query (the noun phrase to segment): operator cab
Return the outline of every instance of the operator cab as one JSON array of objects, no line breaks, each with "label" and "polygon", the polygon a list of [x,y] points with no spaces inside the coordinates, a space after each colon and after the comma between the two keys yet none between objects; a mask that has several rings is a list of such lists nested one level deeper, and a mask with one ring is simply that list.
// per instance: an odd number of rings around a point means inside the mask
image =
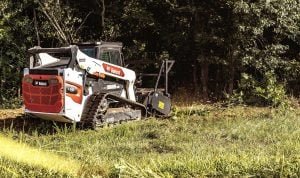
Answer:
[{"label": "operator cab", "polygon": [[90,57],[113,64],[120,66],[124,66],[124,61],[122,51],[122,43],[112,42],[97,42],[95,43],[79,43],[74,45],[77,45],[79,47],[80,51],[81,51]]}]

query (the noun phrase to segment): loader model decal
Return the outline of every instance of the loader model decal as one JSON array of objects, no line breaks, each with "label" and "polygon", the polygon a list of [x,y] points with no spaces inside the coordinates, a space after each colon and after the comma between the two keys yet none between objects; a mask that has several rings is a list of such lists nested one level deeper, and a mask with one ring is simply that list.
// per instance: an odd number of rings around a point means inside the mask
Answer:
[{"label": "loader model decal", "polygon": [[116,75],[123,77],[125,76],[125,75],[122,69],[117,67],[106,64],[103,64],[103,67],[106,72]]}]

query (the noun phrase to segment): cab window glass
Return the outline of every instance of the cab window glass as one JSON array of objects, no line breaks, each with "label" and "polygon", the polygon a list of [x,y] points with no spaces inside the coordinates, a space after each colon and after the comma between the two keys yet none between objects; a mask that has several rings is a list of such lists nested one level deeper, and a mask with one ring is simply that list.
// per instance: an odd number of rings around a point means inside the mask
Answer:
[{"label": "cab window glass", "polygon": [[94,47],[81,47],[80,50],[85,54],[90,57],[95,58],[96,58],[96,48]]},{"label": "cab window glass", "polygon": [[101,55],[100,60],[107,62],[111,63],[110,62],[110,56],[109,51],[102,51]]},{"label": "cab window glass", "polygon": [[100,56],[100,60],[110,63],[117,65],[122,66],[121,54],[120,53],[118,50],[112,50],[104,49],[102,50],[101,51]]}]

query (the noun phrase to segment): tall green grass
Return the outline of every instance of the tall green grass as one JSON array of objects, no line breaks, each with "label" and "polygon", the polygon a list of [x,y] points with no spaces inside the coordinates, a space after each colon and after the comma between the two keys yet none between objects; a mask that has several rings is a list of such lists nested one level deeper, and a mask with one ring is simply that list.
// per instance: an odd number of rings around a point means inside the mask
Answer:
[{"label": "tall green grass", "polygon": [[[281,112],[268,108],[237,107],[231,108],[224,108],[204,105],[177,109],[172,118],[162,120],[156,119],[148,119],[143,121],[131,122],[104,128],[97,131],[89,130],[79,130],[72,127],[55,127],[56,132],[49,134],[39,134],[39,130],[32,132],[21,132],[17,133],[11,130],[2,131],[9,137],[14,137],[20,143],[63,157],[77,160],[81,166],[75,176],[88,177],[94,176],[115,177],[192,177],[215,176],[245,176],[249,177],[256,176],[261,177],[278,176],[285,177],[289,176],[294,177],[300,176],[300,123],[298,111]],[[19,162],[9,158],[3,158],[9,160],[8,163],[0,160],[0,175],[9,176],[17,174],[22,176],[33,175],[46,175],[55,177],[60,176],[73,176],[75,174],[63,173],[43,167],[37,167],[25,162]],[[26,173],[17,170],[31,170]]]}]

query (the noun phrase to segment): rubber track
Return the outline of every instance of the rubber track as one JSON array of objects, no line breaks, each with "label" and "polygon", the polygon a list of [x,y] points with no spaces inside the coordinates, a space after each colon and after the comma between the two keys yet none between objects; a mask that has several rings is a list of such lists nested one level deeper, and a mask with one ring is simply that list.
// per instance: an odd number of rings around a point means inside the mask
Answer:
[{"label": "rubber track", "polygon": [[88,99],[86,104],[85,104],[83,113],[81,117],[81,121],[84,126],[87,127],[91,127],[91,128],[95,127],[95,121],[94,119],[98,109],[99,103],[100,105],[101,99],[104,97],[101,94],[97,93],[96,94],[92,94]]},{"label": "rubber track", "polygon": [[101,125],[107,124],[102,120],[102,116],[106,115],[105,114],[105,112],[99,112],[100,104],[103,99],[112,99],[122,103],[123,104],[130,105],[133,109],[137,109],[137,108],[141,109],[144,116],[145,117],[147,117],[147,113],[146,108],[144,105],[118,96],[108,93],[95,93],[90,96],[85,106],[81,119],[82,124],[86,127],[95,128],[101,123]]}]

